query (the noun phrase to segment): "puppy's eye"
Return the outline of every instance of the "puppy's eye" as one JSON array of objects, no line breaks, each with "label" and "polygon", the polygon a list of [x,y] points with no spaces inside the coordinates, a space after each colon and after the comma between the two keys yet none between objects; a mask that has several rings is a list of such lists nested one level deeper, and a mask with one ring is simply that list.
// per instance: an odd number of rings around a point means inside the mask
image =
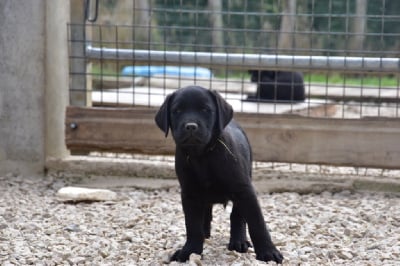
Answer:
[{"label": "puppy's eye", "polygon": [[202,112],[207,113],[211,112],[210,108],[206,107],[203,107],[201,110]]},{"label": "puppy's eye", "polygon": [[174,109],[172,111],[173,114],[178,114],[182,112],[182,110],[178,108]]}]

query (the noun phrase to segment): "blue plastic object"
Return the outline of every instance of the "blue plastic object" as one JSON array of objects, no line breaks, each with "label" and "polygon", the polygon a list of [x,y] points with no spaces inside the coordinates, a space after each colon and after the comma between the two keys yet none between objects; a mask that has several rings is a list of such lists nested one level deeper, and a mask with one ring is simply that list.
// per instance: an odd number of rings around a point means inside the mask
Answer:
[{"label": "blue plastic object", "polygon": [[198,67],[176,66],[127,66],[122,69],[121,74],[127,76],[137,76],[150,77],[156,75],[176,76],[206,78],[212,78],[213,76],[212,72],[208,69],[203,67]]}]

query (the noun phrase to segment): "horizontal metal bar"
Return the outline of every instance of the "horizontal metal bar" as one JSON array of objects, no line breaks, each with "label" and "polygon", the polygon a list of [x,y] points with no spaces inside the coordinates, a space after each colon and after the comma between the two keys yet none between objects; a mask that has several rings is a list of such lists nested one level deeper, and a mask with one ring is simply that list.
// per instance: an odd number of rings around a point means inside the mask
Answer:
[{"label": "horizontal metal bar", "polygon": [[148,63],[177,64],[216,67],[225,67],[248,70],[249,69],[292,69],[307,70],[311,69],[326,70],[336,70],[362,72],[370,71],[383,72],[398,72],[400,69],[400,58],[360,57],[334,56],[319,56],[285,55],[256,54],[197,52],[175,51],[141,50],[104,48],[93,47],[87,44],[86,51],[86,55],[89,59],[98,60],[104,59],[109,60],[130,60],[136,63],[144,62]]}]

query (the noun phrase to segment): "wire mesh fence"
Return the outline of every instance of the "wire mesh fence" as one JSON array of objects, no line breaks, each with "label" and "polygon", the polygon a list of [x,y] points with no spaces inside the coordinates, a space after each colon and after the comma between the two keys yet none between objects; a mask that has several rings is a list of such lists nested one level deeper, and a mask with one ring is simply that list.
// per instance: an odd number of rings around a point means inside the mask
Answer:
[{"label": "wire mesh fence", "polygon": [[[81,82],[71,83],[71,95],[84,91],[94,105],[111,106],[158,106],[167,94],[185,85],[196,84],[219,91],[232,105],[237,112],[287,114],[292,113],[308,116],[317,116],[341,118],[359,118],[367,116],[390,117],[399,117],[400,82],[399,73],[400,30],[397,26],[400,20],[398,13],[400,2],[395,0],[378,1],[350,0],[245,1],[170,1],[164,0],[142,1],[125,0],[119,1],[100,1],[96,23],[69,24],[71,48],[78,44],[84,46],[84,53],[75,53],[73,47],[70,52],[71,65],[79,61],[89,67],[71,70],[71,79],[81,79]],[[84,29],[86,34],[77,38],[72,32]]]},{"label": "wire mesh fence", "polygon": [[[313,121],[310,129],[321,129],[320,121],[352,124],[344,129],[353,132],[348,136],[357,135],[355,143],[343,136],[335,140],[339,147],[332,145],[316,147],[322,143],[330,143],[343,128],[324,136],[322,142],[317,142],[321,132],[308,132],[312,135],[305,146],[310,145],[309,150],[304,151],[305,158],[311,154],[328,154],[324,160],[299,161],[285,158],[269,160],[260,160],[253,165],[259,169],[342,175],[398,176],[398,170],[384,170],[379,168],[396,168],[393,158],[398,158],[398,145],[392,140],[398,131],[397,119],[384,118],[399,118],[400,84],[400,39],[399,16],[400,2],[396,0],[373,1],[359,0],[269,0],[251,1],[196,0],[192,1],[166,0],[137,1],[133,0],[99,0],[98,10],[89,7],[84,11],[88,17],[85,23],[75,21],[69,25],[70,59],[70,89],[71,105],[79,106],[130,107],[149,108],[158,107],[168,94],[182,87],[195,84],[219,91],[232,106],[236,112],[258,114],[297,114]],[[145,154],[117,153],[106,149],[108,152],[91,152],[92,156],[148,159]],[[285,150],[284,143],[271,141],[269,149]],[[364,127],[371,119],[358,120],[366,116],[382,122],[374,126]],[[156,157],[152,155],[150,160],[172,161],[172,157]],[[358,133],[364,131],[377,138],[367,138]],[[312,120],[307,117],[335,118],[343,120],[322,119]],[[299,150],[287,147],[288,154]],[[372,157],[363,163],[361,157]],[[328,126],[323,132],[331,130],[335,127]],[[338,164],[334,158],[343,157]],[[379,135],[386,144],[380,144]],[[92,4],[98,1],[84,1]],[[284,126],[282,134],[287,134]],[[380,161],[374,165],[370,161]],[[291,133],[294,126],[290,125]],[[357,119],[352,121],[342,119]]]}]

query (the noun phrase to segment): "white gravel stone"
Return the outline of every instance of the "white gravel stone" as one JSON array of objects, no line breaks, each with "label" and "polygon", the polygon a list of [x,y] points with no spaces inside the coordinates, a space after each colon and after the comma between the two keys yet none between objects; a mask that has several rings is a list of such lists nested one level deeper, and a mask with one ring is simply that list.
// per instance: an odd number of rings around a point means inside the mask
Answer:
[{"label": "white gravel stone", "polygon": [[67,201],[76,201],[74,202],[83,201],[112,201],[117,199],[117,194],[114,192],[110,190],[104,189],[97,189],[77,187],[64,187],[60,189],[59,189],[56,195],[58,199],[58,200],[66,202]]},{"label": "white gravel stone", "polygon": [[[60,187],[60,180],[54,181],[50,178],[34,178],[9,175],[0,177],[0,265],[164,265],[176,249],[181,248],[185,241],[185,226],[178,188],[162,190],[143,190],[127,187],[114,190],[120,200],[112,202],[105,201],[66,203],[58,201],[56,194]],[[400,260],[400,196],[375,193],[334,193],[300,195],[295,193],[259,194],[260,204],[273,240],[285,257],[283,265],[397,265]],[[211,238],[205,241],[203,255],[185,263],[172,262],[168,265],[277,265],[256,261],[253,249],[244,254],[229,251],[225,248],[229,240],[229,213],[221,206],[215,206],[214,211]]]},{"label": "white gravel stone", "polygon": [[201,255],[200,255],[193,253],[192,253],[189,258],[189,265],[192,266],[201,266],[203,265],[201,261]]}]

